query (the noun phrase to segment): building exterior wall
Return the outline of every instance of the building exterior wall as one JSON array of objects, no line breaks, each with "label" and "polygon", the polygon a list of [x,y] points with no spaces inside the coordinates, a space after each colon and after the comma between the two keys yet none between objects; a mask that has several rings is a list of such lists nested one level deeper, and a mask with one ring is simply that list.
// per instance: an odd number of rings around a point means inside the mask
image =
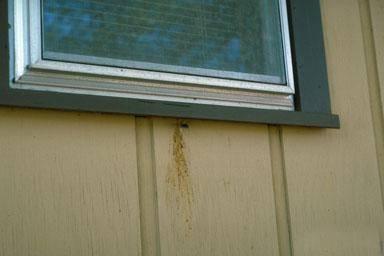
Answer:
[{"label": "building exterior wall", "polygon": [[322,0],[323,25],[331,96],[333,112],[341,116],[341,130],[273,126],[239,123],[130,116],[0,107],[0,255],[214,255],[280,255],[284,256],[325,255],[384,255],[384,213],[383,209],[384,161],[384,108],[384,0]]}]

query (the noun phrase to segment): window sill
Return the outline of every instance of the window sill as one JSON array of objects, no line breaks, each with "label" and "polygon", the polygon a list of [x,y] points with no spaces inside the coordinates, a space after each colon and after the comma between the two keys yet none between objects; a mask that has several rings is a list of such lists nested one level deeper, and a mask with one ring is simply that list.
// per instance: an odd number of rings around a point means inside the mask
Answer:
[{"label": "window sill", "polygon": [[9,106],[29,107],[81,111],[101,112],[112,113],[129,114],[143,116],[156,116],[182,118],[201,119],[268,124],[328,128],[340,128],[339,116],[328,113],[311,113],[295,111],[273,110],[267,110],[259,109],[209,105],[166,102],[111,97],[84,95],[77,95],[60,93],[13,89],[8,89],[7,92],[0,95],[0,105]]}]

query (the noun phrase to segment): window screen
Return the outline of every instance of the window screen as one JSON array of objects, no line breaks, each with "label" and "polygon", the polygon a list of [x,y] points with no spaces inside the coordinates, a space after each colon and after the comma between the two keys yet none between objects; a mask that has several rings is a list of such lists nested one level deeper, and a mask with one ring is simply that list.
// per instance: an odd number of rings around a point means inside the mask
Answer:
[{"label": "window screen", "polygon": [[281,84],[286,84],[284,55],[279,6],[279,0],[130,0],[91,1],[87,0],[43,0],[42,4],[43,20],[43,58],[54,60],[170,72],[177,73]]}]

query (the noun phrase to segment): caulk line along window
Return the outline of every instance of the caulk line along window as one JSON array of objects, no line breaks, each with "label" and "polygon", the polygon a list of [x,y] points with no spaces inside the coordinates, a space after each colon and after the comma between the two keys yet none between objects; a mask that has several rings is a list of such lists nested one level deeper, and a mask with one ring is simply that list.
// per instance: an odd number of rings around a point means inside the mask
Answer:
[{"label": "caulk line along window", "polygon": [[269,109],[294,110],[293,98],[294,90],[286,5],[284,0],[152,0],[113,0],[109,1],[93,0],[15,0],[16,44],[16,79],[15,88],[46,90],[70,93],[174,102]]}]

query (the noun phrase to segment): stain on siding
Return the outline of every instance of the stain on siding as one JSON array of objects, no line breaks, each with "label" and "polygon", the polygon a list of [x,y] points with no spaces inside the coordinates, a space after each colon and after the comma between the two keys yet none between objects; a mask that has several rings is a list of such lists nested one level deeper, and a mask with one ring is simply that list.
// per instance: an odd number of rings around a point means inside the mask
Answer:
[{"label": "stain on siding", "polygon": [[178,213],[185,223],[188,230],[192,230],[192,223],[191,225],[192,217],[193,191],[191,177],[189,168],[185,153],[186,145],[184,139],[182,130],[188,127],[179,122],[176,126],[173,133],[172,140],[172,153],[171,162],[169,165],[168,172],[166,177],[166,181],[168,186],[167,194],[167,198],[169,203],[175,203],[178,211]]}]

